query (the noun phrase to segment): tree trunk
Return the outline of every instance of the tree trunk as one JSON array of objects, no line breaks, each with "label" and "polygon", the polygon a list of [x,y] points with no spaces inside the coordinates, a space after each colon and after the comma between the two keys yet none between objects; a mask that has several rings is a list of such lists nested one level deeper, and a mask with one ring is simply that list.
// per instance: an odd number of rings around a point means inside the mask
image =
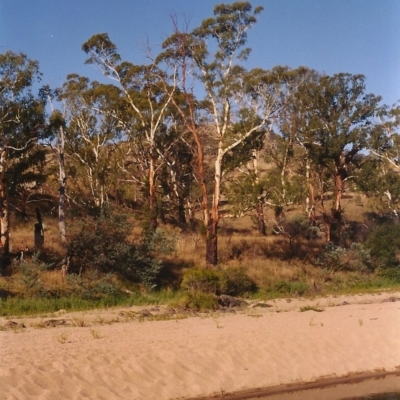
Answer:
[{"label": "tree trunk", "polygon": [[3,145],[0,149],[0,261],[2,265],[9,256],[10,245],[9,241],[10,237],[9,211],[8,184],[6,176],[7,166],[7,151],[6,146]]},{"label": "tree trunk", "polygon": [[221,140],[219,143],[218,152],[215,163],[214,184],[213,197],[211,211],[211,216],[207,226],[206,254],[206,264],[212,266],[216,266],[218,263],[218,234],[217,230],[219,219],[219,206],[221,190],[222,170],[223,153]]},{"label": "tree trunk", "polygon": [[343,179],[342,174],[340,169],[337,169],[335,176],[335,199],[334,210],[336,211],[340,211],[341,209],[341,201],[344,187],[343,184]]},{"label": "tree trunk", "polygon": [[0,250],[2,255],[7,257],[9,255],[10,245],[10,230],[9,211],[9,207],[8,188],[6,178],[2,177],[0,184],[0,230],[1,234],[0,241]]},{"label": "tree trunk", "polygon": [[[266,230],[264,218],[263,201],[262,195],[260,193],[260,195],[257,199],[256,211],[257,215],[257,221],[258,233],[264,236],[266,235]],[[258,165],[259,155],[259,151],[254,149],[253,152],[253,168],[255,176],[255,177],[256,190],[260,190],[258,189],[259,181],[259,172]]]},{"label": "tree trunk", "polygon": [[36,210],[37,222],[34,227],[34,245],[36,249],[41,249],[44,243],[44,232],[41,214],[39,209],[37,206]]},{"label": "tree trunk", "polygon": [[259,200],[257,206],[257,219],[258,231],[260,235],[266,236],[266,230],[264,217],[263,208],[263,201],[261,200]]},{"label": "tree trunk", "polygon": [[177,218],[178,226],[183,229],[186,225],[185,205],[185,200],[183,196],[178,196],[177,201],[178,201],[177,212]]},{"label": "tree trunk", "polygon": [[306,184],[308,191],[307,197],[306,200],[306,212],[310,226],[315,224],[316,219],[315,210],[315,194],[314,187],[311,181],[311,174],[310,172],[311,168],[311,164],[310,160],[307,154],[306,165]]},{"label": "tree trunk", "polygon": [[150,158],[149,167],[149,227],[151,231],[155,231],[156,230],[158,226],[157,213],[157,205],[156,190],[155,181],[154,160]]},{"label": "tree trunk", "polygon": [[282,190],[282,196],[283,204],[286,204],[286,170],[289,157],[289,151],[293,140],[291,136],[290,139],[285,150],[284,158],[282,164],[281,174],[280,174]]},{"label": "tree trunk", "polygon": [[211,217],[208,224],[207,228],[206,245],[206,266],[213,266],[217,265],[218,261],[218,234],[217,236],[218,221]]},{"label": "tree trunk", "polygon": [[58,210],[59,222],[60,240],[62,244],[67,244],[66,233],[66,200],[65,202],[66,194],[66,182],[65,163],[63,147],[59,151],[59,181],[60,185],[59,190],[59,205]]},{"label": "tree trunk", "polygon": [[343,166],[341,165],[336,168],[335,179],[335,201],[334,206],[332,210],[332,224],[333,232],[331,228],[331,237],[330,240],[336,244],[340,244],[342,240],[342,230],[343,226],[342,221],[342,210],[341,203],[342,197],[344,190],[344,180],[346,176],[346,172]]}]

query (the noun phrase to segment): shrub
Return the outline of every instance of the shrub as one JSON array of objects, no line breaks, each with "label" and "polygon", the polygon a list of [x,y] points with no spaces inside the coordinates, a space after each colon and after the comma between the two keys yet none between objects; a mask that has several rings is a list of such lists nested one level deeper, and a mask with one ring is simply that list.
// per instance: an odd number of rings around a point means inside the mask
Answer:
[{"label": "shrub", "polygon": [[218,297],[214,294],[197,291],[195,292],[190,292],[185,294],[179,301],[179,305],[186,308],[197,311],[203,311],[214,310],[218,309]]},{"label": "shrub", "polygon": [[181,284],[181,288],[193,293],[193,292],[210,293],[215,294],[219,291],[220,278],[220,274],[216,271],[209,269],[196,268],[187,270],[184,274],[183,279]]},{"label": "shrub", "polygon": [[387,268],[392,268],[399,267],[398,255],[400,251],[400,224],[385,223],[374,228],[366,240],[366,244],[370,249],[370,254],[380,267]]},{"label": "shrub", "polygon": [[39,254],[35,253],[30,259],[18,260],[13,261],[13,269],[21,273],[21,278],[20,276],[19,282],[23,288],[24,294],[30,297],[40,297],[46,294],[45,292],[43,284],[40,279],[41,272],[51,267],[52,266],[44,263],[39,260]]},{"label": "shrub", "polygon": [[97,271],[89,271],[84,277],[73,274],[69,275],[67,280],[69,295],[74,296],[78,296],[85,300],[98,300],[110,297],[115,297],[122,294],[121,289],[113,282],[112,275],[108,274],[104,275],[100,275]]},{"label": "shrub", "polygon": [[351,243],[349,248],[343,248],[332,243],[328,243],[323,250],[316,263],[329,271],[354,271],[363,273],[374,269],[370,253],[370,250],[360,243]]},{"label": "shrub", "polygon": [[151,288],[155,286],[156,279],[162,267],[162,262],[155,256],[170,251],[173,247],[173,239],[168,238],[163,231],[147,232],[139,242],[132,242],[129,238],[132,228],[125,215],[120,215],[104,212],[100,216],[84,219],[82,229],[73,236],[68,247],[68,253],[71,257],[72,271],[76,273],[84,271],[94,270],[105,273],[117,273],[130,280],[142,283]]},{"label": "shrub", "polygon": [[229,267],[221,272],[220,281],[220,293],[233,296],[237,296],[252,292],[256,289],[255,283],[247,274],[245,269],[241,267]]}]

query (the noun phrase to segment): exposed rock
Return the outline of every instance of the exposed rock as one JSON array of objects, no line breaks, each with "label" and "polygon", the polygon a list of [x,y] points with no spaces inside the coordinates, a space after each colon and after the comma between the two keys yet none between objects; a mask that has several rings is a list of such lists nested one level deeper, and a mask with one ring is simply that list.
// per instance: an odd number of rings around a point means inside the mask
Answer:
[{"label": "exposed rock", "polygon": [[144,309],[140,310],[140,312],[141,316],[146,317],[151,317],[152,315],[149,310],[145,309]]},{"label": "exposed rock", "polygon": [[400,301],[400,298],[399,297],[395,297],[394,296],[390,297],[386,299],[382,300],[382,302],[395,302]]},{"label": "exposed rock", "polygon": [[223,307],[227,307],[231,308],[236,307],[241,307],[247,305],[247,303],[234,297],[226,295],[220,295],[218,299],[218,303]]},{"label": "exposed rock", "polygon": [[251,308],[257,308],[255,307],[264,308],[269,308],[273,307],[273,306],[267,303],[262,302],[258,302],[251,305]]},{"label": "exposed rock", "polygon": [[55,327],[59,325],[68,325],[68,321],[64,319],[59,319],[61,320],[55,319],[51,319],[43,322],[44,325],[48,327]]},{"label": "exposed rock", "polygon": [[26,327],[23,323],[19,323],[9,320],[11,321],[6,322],[4,326],[6,328],[13,329],[22,328],[26,328]]}]

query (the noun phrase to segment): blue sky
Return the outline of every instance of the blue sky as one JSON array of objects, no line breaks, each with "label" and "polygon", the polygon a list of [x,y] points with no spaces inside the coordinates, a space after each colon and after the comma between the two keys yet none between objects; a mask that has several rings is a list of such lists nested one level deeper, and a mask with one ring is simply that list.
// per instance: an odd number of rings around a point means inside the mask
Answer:
[{"label": "blue sky", "polygon": [[[302,65],[330,74],[340,72],[361,73],[367,76],[367,91],[382,95],[385,103],[391,104],[400,99],[400,0],[260,0],[252,2],[253,6],[262,5],[264,10],[259,17],[259,21],[249,33],[249,45],[253,50],[246,67],[270,68],[276,65],[287,65],[291,67]],[[84,65],[85,55],[81,49],[82,44],[93,34],[107,32],[116,45],[123,59],[136,63],[144,62],[144,44],[148,37],[156,55],[162,41],[172,33],[171,14],[176,14],[181,21],[186,17],[190,22],[190,28],[194,28],[204,19],[212,15],[214,6],[222,1],[206,0],[0,0],[0,53],[9,50],[26,53],[30,58],[38,60],[43,74],[43,83],[48,83],[53,87],[60,86],[65,80],[67,74],[72,72],[100,80],[100,74],[92,66]]]}]

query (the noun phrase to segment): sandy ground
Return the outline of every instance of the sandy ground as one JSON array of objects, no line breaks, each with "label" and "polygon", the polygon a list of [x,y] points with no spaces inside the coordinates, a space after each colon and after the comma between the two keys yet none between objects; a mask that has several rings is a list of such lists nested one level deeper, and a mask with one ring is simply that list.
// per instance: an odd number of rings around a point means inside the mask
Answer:
[{"label": "sandy ground", "polygon": [[[194,316],[174,312],[166,307],[154,308],[133,307],[108,310],[96,310],[84,313],[60,313],[52,316],[12,319],[17,325],[4,318],[0,320],[0,400],[22,399],[184,399],[216,394],[223,395],[244,390],[315,381],[320,378],[334,378],[364,372],[396,371],[400,369],[400,293],[383,293],[373,295],[330,297],[315,299],[277,300],[253,304],[234,313],[219,312]],[[316,310],[301,311],[302,306]]]}]

